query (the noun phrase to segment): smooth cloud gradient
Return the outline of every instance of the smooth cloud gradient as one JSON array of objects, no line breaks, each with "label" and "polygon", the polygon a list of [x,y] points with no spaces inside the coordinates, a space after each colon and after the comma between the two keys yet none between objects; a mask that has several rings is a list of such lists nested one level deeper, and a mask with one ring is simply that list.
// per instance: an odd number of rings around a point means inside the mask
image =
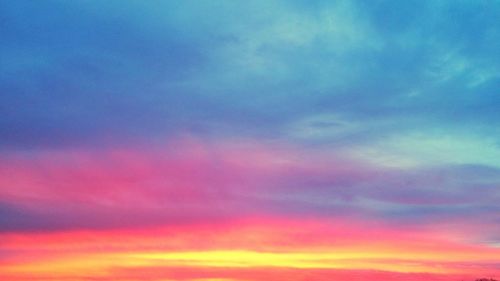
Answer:
[{"label": "smooth cloud gradient", "polygon": [[0,1],[0,221],[0,280],[25,280],[187,280],[265,281],[280,280],[471,280],[482,277],[500,278],[500,96],[500,3],[495,1],[229,1]]}]

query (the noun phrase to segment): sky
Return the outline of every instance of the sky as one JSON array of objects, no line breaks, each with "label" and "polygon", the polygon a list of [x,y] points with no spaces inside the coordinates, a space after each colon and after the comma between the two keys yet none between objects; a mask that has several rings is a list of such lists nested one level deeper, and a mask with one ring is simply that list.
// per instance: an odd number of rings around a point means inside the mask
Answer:
[{"label": "sky", "polygon": [[15,281],[330,281],[334,280],[415,281],[472,281],[478,278],[500,278],[500,2],[494,0],[458,1],[356,1],[232,1],[206,0],[166,1],[112,0],[108,1],[0,0],[0,279]]}]

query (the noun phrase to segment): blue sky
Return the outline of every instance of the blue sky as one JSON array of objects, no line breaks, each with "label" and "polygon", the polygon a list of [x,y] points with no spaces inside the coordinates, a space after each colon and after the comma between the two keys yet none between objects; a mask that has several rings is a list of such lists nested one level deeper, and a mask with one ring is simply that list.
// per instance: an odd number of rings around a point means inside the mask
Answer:
[{"label": "blue sky", "polygon": [[[151,4],[133,0],[121,3],[93,1],[79,2],[52,1],[41,3],[17,1],[3,3],[2,52],[2,103],[5,117],[1,123],[3,146],[24,148],[57,145],[83,145],[104,140],[111,134],[123,139],[149,139],[184,131],[199,135],[248,135],[269,138],[289,138],[290,129],[319,122],[328,127],[320,136],[307,135],[307,141],[339,141],[336,131],[341,126],[357,125],[348,130],[350,142],[371,141],[400,134],[472,134],[481,139],[498,135],[498,105],[499,58],[498,3],[494,1],[406,1],[402,3],[387,1],[270,2],[230,3],[226,1],[185,1]],[[302,132],[291,132],[298,137]]]}]

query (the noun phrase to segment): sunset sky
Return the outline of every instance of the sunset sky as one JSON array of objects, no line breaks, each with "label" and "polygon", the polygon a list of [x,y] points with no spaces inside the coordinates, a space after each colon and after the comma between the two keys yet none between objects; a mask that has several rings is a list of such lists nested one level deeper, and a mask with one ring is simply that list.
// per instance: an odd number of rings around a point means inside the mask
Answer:
[{"label": "sunset sky", "polygon": [[344,1],[194,0],[190,1],[60,0],[0,0],[0,281],[240,281],[472,281],[478,278],[500,278],[500,0],[450,1],[384,0]]}]

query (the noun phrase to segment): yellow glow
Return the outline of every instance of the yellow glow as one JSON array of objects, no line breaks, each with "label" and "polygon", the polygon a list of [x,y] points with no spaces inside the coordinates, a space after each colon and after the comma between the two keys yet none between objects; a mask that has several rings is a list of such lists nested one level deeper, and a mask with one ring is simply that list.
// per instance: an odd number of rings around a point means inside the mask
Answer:
[{"label": "yellow glow", "polygon": [[77,272],[85,272],[90,269],[94,276],[107,276],[110,269],[117,267],[126,268],[155,267],[184,267],[188,268],[205,267],[232,268],[267,268],[272,267],[306,269],[357,269],[380,270],[396,272],[458,273],[464,273],[464,268],[460,269],[444,266],[439,262],[480,260],[473,255],[463,255],[448,256],[437,253],[415,253],[393,250],[370,249],[370,251],[349,250],[318,252],[262,252],[247,250],[222,250],[200,251],[166,252],[125,252],[103,253],[91,253],[76,255],[63,255],[36,261],[27,262],[0,267],[0,272],[22,274],[29,272],[31,274],[58,276],[69,276]]},{"label": "yellow glow", "polygon": [[382,259],[393,258],[394,255],[386,254],[352,252],[336,253],[298,253],[294,252],[278,253],[247,251],[212,251],[190,252],[158,252],[136,253],[121,253],[86,255],[48,260],[12,267],[10,271],[19,272],[26,271],[43,273],[70,272],[91,268],[102,272],[107,268],[117,265],[124,267],[163,266],[208,267],[240,268],[245,267],[280,267],[293,268],[352,269],[370,269],[387,270],[401,272],[446,272],[442,269],[438,269],[416,263],[386,262]]},{"label": "yellow glow", "polygon": [[271,253],[267,252],[241,251],[216,251],[194,252],[164,252],[129,254],[130,259],[143,261],[148,259],[153,265],[166,264],[180,266],[233,267],[281,267],[305,269],[367,269],[388,270],[398,272],[429,272],[442,273],[452,271],[423,265],[415,262],[388,262],[383,259],[395,258],[395,253],[378,254],[380,253],[343,252],[335,253],[331,252],[311,253]]}]

